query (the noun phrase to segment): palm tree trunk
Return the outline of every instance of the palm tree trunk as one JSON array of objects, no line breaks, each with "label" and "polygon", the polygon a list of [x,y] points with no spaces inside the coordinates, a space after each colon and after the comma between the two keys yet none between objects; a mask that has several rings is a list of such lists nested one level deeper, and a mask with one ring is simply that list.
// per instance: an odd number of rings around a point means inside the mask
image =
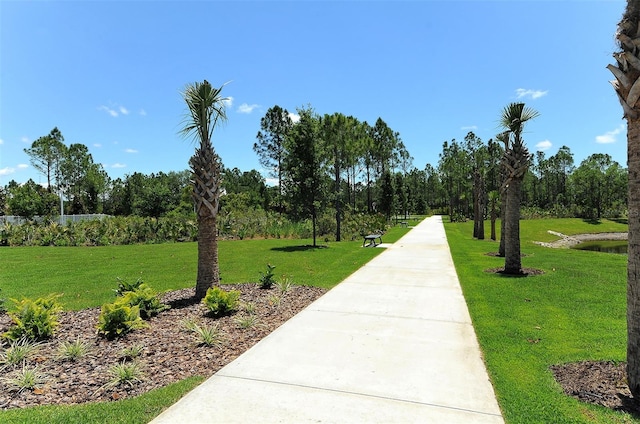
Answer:
[{"label": "palm tree trunk", "polygon": [[507,190],[504,190],[501,194],[500,199],[501,197],[501,202],[500,217],[501,221],[500,225],[501,231],[501,235],[498,253],[498,257],[505,257],[505,233],[506,235],[505,227],[505,223],[506,219],[505,218],[507,206]]},{"label": "palm tree trunk", "polygon": [[521,189],[522,181],[518,179],[512,179],[507,190],[507,195],[506,208],[504,220],[505,234],[505,266],[504,273],[514,275],[522,273],[519,229]]},{"label": "palm tree trunk", "polygon": [[217,236],[217,226],[216,217],[208,216],[199,216],[198,221],[198,262],[196,286],[196,291],[195,295],[196,299],[200,299],[204,298],[208,289],[215,285],[219,285],[218,249]]},{"label": "palm tree trunk", "polygon": [[629,210],[628,225],[629,232],[628,237],[627,295],[627,376],[629,388],[635,399],[640,398],[640,119],[628,119],[627,139],[628,159],[628,206]]}]

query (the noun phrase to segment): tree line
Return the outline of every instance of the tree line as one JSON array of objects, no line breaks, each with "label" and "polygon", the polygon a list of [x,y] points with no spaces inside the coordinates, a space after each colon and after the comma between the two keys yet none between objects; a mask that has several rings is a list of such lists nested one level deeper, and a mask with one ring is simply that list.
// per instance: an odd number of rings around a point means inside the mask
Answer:
[{"label": "tree line", "polygon": [[[452,220],[472,219],[476,214],[488,218],[501,212],[501,163],[506,147],[499,134],[485,143],[471,131],[462,141],[452,140],[443,142],[436,167],[428,163],[422,170],[416,167],[398,132],[394,131],[379,117],[373,125],[341,113],[317,115],[311,107],[298,108],[299,121],[294,123],[288,111],[276,105],[268,110],[262,119],[253,148],[263,166],[277,183],[270,187],[260,172],[226,168],[221,164],[221,188],[220,209],[255,209],[281,214],[295,221],[307,219],[315,221],[322,215],[332,214],[334,222],[332,229],[338,241],[341,236],[341,222],[346,213],[380,214],[387,218],[432,212],[448,214]],[[87,146],[77,143],[66,146],[60,129],[54,128],[48,135],[38,138],[26,151],[32,164],[47,181],[46,187],[31,180],[22,185],[12,181],[0,189],[0,213],[26,217],[59,215],[61,196],[65,214],[100,213],[119,216],[163,217],[169,215],[189,215],[194,209],[191,193],[191,172],[187,170],[144,174],[135,172],[122,178],[111,179],[100,164],[94,162]],[[571,151],[566,145],[550,156],[541,151],[532,156],[522,181],[521,205],[523,217],[572,216],[588,218],[618,217],[626,215],[628,171],[608,155],[599,153],[591,155],[576,165]]]}]

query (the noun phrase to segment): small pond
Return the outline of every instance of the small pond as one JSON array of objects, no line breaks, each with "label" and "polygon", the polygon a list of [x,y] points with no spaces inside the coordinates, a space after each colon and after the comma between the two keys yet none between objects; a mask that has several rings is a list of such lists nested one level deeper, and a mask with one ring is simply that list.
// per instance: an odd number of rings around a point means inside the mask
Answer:
[{"label": "small pond", "polygon": [[571,248],[575,249],[595,251],[609,253],[626,254],[628,251],[628,245],[627,240],[621,240],[611,241],[600,240],[594,241],[583,242],[576,245]]}]

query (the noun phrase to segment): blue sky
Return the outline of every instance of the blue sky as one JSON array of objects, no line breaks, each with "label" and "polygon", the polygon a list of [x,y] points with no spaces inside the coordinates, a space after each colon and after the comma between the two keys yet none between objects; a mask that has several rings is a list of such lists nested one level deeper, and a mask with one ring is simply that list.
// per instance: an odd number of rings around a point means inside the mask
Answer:
[{"label": "blue sky", "polygon": [[310,104],[320,114],[339,112],[372,123],[380,116],[402,139],[418,168],[437,164],[443,141],[463,138],[470,130],[486,141],[499,132],[498,121],[502,109],[510,102],[523,101],[541,114],[527,126],[525,141],[531,151],[544,150],[549,157],[565,144],[573,151],[576,165],[592,153],[606,153],[626,167],[626,129],[606,65],[613,62],[616,26],[627,2],[622,0],[576,1],[154,1],[60,1],[0,0],[0,186],[12,180],[46,182],[31,166],[23,149],[58,126],[67,143],[83,143],[113,179],[137,172],[180,171],[186,169],[195,144],[178,135],[186,109],[180,93],[186,84],[205,79],[217,86],[229,81],[222,92],[233,99],[228,107],[228,122],[217,130],[212,141],[225,166],[261,170],[252,148],[262,115],[276,104],[291,111]]}]

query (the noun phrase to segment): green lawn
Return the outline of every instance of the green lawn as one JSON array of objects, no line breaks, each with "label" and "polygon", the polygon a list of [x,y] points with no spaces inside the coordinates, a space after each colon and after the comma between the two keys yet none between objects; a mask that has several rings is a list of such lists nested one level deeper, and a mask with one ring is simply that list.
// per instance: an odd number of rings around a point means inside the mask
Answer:
[{"label": "green lawn", "polygon": [[[113,300],[117,277],[134,280],[140,277],[158,291],[195,286],[197,247],[195,243],[96,247],[0,247],[0,296],[8,298],[30,297],[34,298],[52,293],[63,293],[61,300],[66,309],[79,309],[96,306]],[[224,283],[256,282],[268,263],[275,265],[276,276],[288,275],[295,283],[329,288],[333,287],[384,249],[362,248],[362,240],[322,243],[316,248],[309,247],[311,240],[268,240],[221,241],[219,247],[220,270]],[[146,423],[202,381],[196,378],[186,380],[129,400],[73,406],[50,406],[4,411],[0,411],[0,423]],[[393,227],[383,237],[384,243],[392,243],[408,232],[407,228]]]},{"label": "green lawn", "polygon": [[630,416],[580,402],[564,395],[549,370],[550,365],[587,360],[603,360],[624,361],[626,349],[626,256],[578,250],[543,248],[532,241],[550,241],[558,238],[547,234],[548,229],[567,234],[620,231],[626,231],[626,225],[606,220],[598,224],[590,223],[577,219],[521,221],[522,266],[545,270],[545,275],[522,278],[506,277],[484,271],[504,265],[504,259],[485,255],[498,250],[498,243],[489,240],[481,241],[472,239],[473,222],[445,224],[448,239],[461,284],[497,395],[507,423],[606,423],[635,422]]},{"label": "green lawn", "polygon": [[[197,263],[197,243],[176,243],[171,244],[110,246],[100,247],[0,247],[0,295],[7,298],[36,297],[52,293],[63,293],[61,300],[66,309],[79,309],[100,305],[113,299],[113,290],[117,285],[116,278],[133,281],[140,277],[158,291],[195,286]],[[286,275],[298,284],[331,288],[380,252],[380,249],[362,249],[362,240],[336,243],[320,241],[317,248],[310,247],[312,240],[269,239],[265,240],[219,241],[220,274],[225,284],[257,281],[269,262],[276,267],[275,272],[278,277]],[[384,242],[393,242],[406,233],[407,229],[394,227],[385,234]]]}]

